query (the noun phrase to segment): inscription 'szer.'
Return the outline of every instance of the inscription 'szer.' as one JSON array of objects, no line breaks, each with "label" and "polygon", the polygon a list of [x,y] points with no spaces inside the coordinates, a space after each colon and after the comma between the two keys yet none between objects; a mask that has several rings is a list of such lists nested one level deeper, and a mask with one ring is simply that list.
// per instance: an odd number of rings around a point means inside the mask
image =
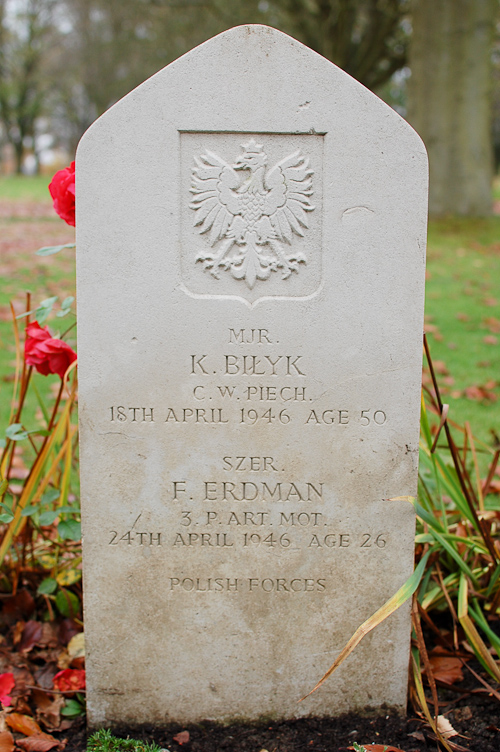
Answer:
[{"label": "inscription 'szer.'", "polygon": [[[313,171],[309,166],[309,160],[297,150],[266,171],[267,157],[262,146],[253,139],[242,145],[243,151],[232,166],[208,149],[200,158],[196,157],[191,190],[193,197],[189,207],[195,210],[195,226],[201,225],[199,233],[210,232],[209,242],[213,246],[220,241],[217,251],[198,254],[196,261],[202,261],[205,267],[217,280],[221,268],[230,272],[235,279],[244,280],[251,290],[258,279],[267,280],[272,271],[282,270],[282,279],[286,279],[294,272],[298,272],[300,263],[307,263],[304,252],[286,252],[283,243],[292,244],[293,232],[303,237],[303,228],[308,229],[307,213],[316,208],[311,204]],[[242,181],[237,171],[245,171],[250,174]],[[230,255],[231,250],[235,244],[239,247]]]}]

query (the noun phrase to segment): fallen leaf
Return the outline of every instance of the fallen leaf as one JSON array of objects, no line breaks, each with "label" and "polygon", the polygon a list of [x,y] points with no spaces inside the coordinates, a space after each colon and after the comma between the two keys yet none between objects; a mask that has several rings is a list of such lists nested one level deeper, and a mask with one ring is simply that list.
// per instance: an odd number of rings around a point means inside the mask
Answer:
[{"label": "fallen leaf", "polygon": [[21,639],[18,647],[19,651],[28,652],[39,642],[42,637],[43,631],[41,622],[30,620],[25,624]]},{"label": "fallen leaf", "polygon": [[39,734],[30,736],[23,739],[18,739],[15,744],[26,752],[45,752],[59,746],[59,742],[55,738],[48,734],[41,733]]},{"label": "fallen leaf", "polygon": [[489,298],[485,298],[483,301],[483,304],[489,307],[494,307],[498,305],[498,303],[497,299],[490,297]]},{"label": "fallen leaf", "polygon": [[483,339],[483,343],[490,345],[496,345],[498,342],[498,338],[494,335],[486,335]]},{"label": "fallen leaf", "polygon": [[416,731],[408,734],[408,736],[410,736],[418,740],[418,741],[425,742],[425,738],[424,734],[420,731]]},{"label": "fallen leaf", "polygon": [[462,660],[459,659],[452,656],[433,655],[429,658],[434,678],[438,681],[451,685],[457,682],[463,681]]},{"label": "fallen leaf", "polygon": [[36,705],[36,714],[37,720],[41,722],[49,731],[58,730],[61,723],[60,712],[65,703],[64,697],[59,695],[52,699],[45,691],[36,688],[33,692],[33,699]]},{"label": "fallen leaf", "polygon": [[0,732],[0,752],[12,752],[14,748],[14,740],[12,734],[8,731]]},{"label": "fallen leaf", "polygon": [[13,712],[6,716],[5,720],[7,724],[11,729],[13,731],[24,734],[25,736],[29,736],[42,733],[39,725],[31,717],[19,713]]},{"label": "fallen leaf", "polygon": [[494,317],[489,317],[484,320],[484,323],[489,329],[493,334],[500,334],[500,320]]},{"label": "fallen leaf", "polygon": [[[360,746],[366,750],[366,752],[405,752],[399,748],[392,746],[384,744],[365,744]],[[356,749],[352,746],[347,748],[350,750],[354,750]]]},{"label": "fallen leaf", "polygon": [[457,733],[448,720],[445,716],[439,715],[437,719],[437,728],[440,734],[446,739],[457,735]]},{"label": "fallen leaf", "polygon": [[487,387],[493,382],[489,381],[486,385],[472,385],[468,387],[464,390],[464,396],[471,400],[476,401],[486,401],[493,402],[497,400],[497,396],[493,390]]},{"label": "fallen leaf", "polygon": [[456,314],[456,318],[461,321],[465,321],[464,322],[469,320],[469,316],[467,314],[459,312],[459,313]]},{"label": "fallen leaf", "polygon": [[433,364],[435,372],[441,375],[447,375],[450,373],[449,372],[444,361],[437,360],[433,362]]},{"label": "fallen leaf", "polygon": [[180,732],[177,735],[173,736],[173,740],[177,742],[180,745],[184,744],[189,742],[190,736],[189,732],[185,730]]},{"label": "fallen leaf", "polygon": [[15,596],[9,596],[3,600],[2,612],[2,616],[8,623],[12,624],[26,616],[30,616],[35,609],[35,601],[27,589],[20,589]]},{"label": "fallen leaf", "polygon": [[67,646],[67,651],[72,662],[75,658],[81,658],[85,657],[85,648],[84,633],[80,632],[72,637]]}]

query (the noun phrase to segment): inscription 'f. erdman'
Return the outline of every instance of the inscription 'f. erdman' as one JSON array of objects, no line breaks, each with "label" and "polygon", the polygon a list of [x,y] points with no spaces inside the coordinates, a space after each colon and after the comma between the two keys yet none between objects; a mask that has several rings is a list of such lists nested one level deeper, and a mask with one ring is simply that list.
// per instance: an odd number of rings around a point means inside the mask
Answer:
[{"label": "inscription 'f. erdman'", "polygon": [[[242,145],[243,151],[232,166],[209,149],[199,157],[195,157],[191,191],[193,196],[189,207],[195,211],[194,225],[200,226],[199,233],[209,232],[209,242],[216,250],[198,254],[195,261],[201,261],[212,276],[218,279],[221,268],[238,280],[244,280],[249,288],[253,288],[257,280],[267,280],[272,272],[281,270],[282,280],[299,271],[299,264],[308,261],[303,252],[287,252],[283,243],[291,245],[294,233],[302,237],[308,226],[307,213],[315,209],[311,203],[313,171],[309,167],[309,160],[298,150],[282,159],[271,169],[267,169],[268,158],[261,145],[253,139]],[[240,171],[245,176],[241,180]]]}]

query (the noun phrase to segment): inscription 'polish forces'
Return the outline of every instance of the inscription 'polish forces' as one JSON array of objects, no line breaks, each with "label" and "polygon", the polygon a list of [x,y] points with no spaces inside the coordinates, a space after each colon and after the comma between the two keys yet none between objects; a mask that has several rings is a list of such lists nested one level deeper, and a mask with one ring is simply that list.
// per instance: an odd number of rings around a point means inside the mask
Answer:
[{"label": "inscription 'polish forces'", "polygon": [[[261,145],[253,139],[242,145],[243,151],[232,166],[208,148],[200,158],[196,157],[191,190],[193,197],[189,206],[195,211],[194,226],[200,226],[200,234],[210,231],[209,240],[211,246],[219,245],[217,250],[199,253],[196,258],[214,278],[219,279],[220,269],[228,270],[235,279],[244,280],[251,290],[258,280],[267,280],[273,271],[281,270],[283,279],[287,279],[294,272],[298,272],[300,263],[307,263],[304,252],[286,252],[283,243],[292,244],[293,233],[303,237],[303,229],[308,227],[307,213],[315,208],[310,202],[313,172],[309,167],[309,160],[298,150],[290,154],[266,172],[268,158]],[[241,181],[238,171],[246,171],[249,175]],[[231,254],[234,245],[238,246]]]}]

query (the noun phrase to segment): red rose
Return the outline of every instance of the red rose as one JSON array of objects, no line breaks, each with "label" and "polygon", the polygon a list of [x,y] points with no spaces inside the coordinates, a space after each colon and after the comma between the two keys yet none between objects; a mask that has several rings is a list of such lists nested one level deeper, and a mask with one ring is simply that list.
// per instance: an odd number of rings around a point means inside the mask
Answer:
[{"label": "red rose", "polygon": [[54,688],[60,691],[79,691],[85,689],[85,670],[81,669],[65,669],[56,674],[53,679],[53,684]]},{"label": "red rose", "polygon": [[49,186],[49,190],[53,200],[53,205],[56,212],[68,225],[75,226],[75,162],[73,161],[70,166],[56,172]]},{"label": "red rose", "polygon": [[77,355],[68,344],[61,340],[52,337],[47,327],[41,328],[37,322],[32,322],[26,329],[25,352],[25,360],[27,365],[34,366],[38,372],[44,375],[53,374],[58,374],[62,380],[68,368],[77,358]]}]

